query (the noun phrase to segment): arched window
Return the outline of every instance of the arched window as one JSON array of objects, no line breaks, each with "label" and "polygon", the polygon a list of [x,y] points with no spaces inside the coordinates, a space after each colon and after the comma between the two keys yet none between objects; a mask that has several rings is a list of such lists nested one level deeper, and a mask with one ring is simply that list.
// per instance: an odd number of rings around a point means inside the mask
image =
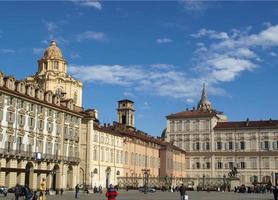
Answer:
[{"label": "arched window", "polygon": [[73,101],[74,99],[74,104],[78,103],[77,102],[77,100],[78,96],[76,90],[74,93]]}]

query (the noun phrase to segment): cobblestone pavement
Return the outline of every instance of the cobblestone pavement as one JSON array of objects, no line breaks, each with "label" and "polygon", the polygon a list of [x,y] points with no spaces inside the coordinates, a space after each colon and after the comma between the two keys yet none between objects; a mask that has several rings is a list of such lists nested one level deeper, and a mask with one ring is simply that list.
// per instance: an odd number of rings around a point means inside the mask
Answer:
[{"label": "cobblestone pavement", "polygon": [[[189,196],[189,200],[273,200],[273,194],[237,194],[230,192],[224,192],[226,193],[218,192],[188,192]],[[179,193],[161,192],[152,193],[144,194],[137,191],[120,191],[119,190],[120,194],[116,200],[180,200]],[[100,195],[101,194],[91,194],[87,195],[80,191],[78,200],[106,200],[104,193]],[[74,192],[65,192],[63,196],[58,195],[52,196],[47,196],[47,200],[67,200],[74,199]],[[7,198],[0,195],[0,200],[11,200],[15,197],[10,193]]]}]

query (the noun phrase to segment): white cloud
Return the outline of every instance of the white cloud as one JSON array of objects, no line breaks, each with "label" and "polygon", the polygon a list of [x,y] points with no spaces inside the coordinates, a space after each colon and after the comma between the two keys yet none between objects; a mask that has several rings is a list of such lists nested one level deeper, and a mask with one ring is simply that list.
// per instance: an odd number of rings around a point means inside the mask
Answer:
[{"label": "white cloud", "polygon": [[[252,28],[247,28],[243,30],[238,30],[234,29],[228,32],[219,32],[214,30],[202,29],[191,36],[196,38],[196,50],[193,56],[194,65],[189,69],[191,73],[188,73],[173,65],[161,63],[146,65],[98,65],[80,66],[74,65],[69,67],[69,71],[77,78],[87,82],[94,82],[94,84],[106,84],[123,87],[126,91],[130,91],[141,92],[154,95],[185,99],[187,103],[191,103],[194,99],[199,98],[201,88],[203,83],[206,82],[210,94],[222,95],[227,93],[221,87],[222,83],[233,81],[244,72],[249,72],[259,67],[265,61],[262,51],[266,51],[267,55],[276,56],[271,47],[278,47],[278,26],[270,26],[257,33],[250,33]],[[206,43],[199,42],[201,36],[206,39]],[[124,93],[125,96],[131,95],[127,92]]]},{"label": "white cloud", "polygon": [[187,98],[186,101],[188,103],[193,103],[194,101],[195,100],[191,98]]},{"label": "white cloud", "polygon": [[253,27],[248,27],[241,31],[233,28],[230,32],[218,32],[213,30],[203,29],[199,30],[197,33],[190,35],[196,39],[203,37],[207,40],[208,46],[203,43],[198,43],[194,58],[196,62],[195,70],[202,74],[203,77],[216,87],[221,82],[233,81],[237,77],[244,71],[251,71],[260,65],[263,61],[261,51],[267,51],[274,47],[278,46],[278,25],[274,26],[269,26],[257,33],[250,33]]},{"label": "white cloud", "polygon": [[207,6],[205,2],[204,1],[192,0],[183,0],[181,1],[180,1],[184,8],[188,11],[192,11],[196,12],[196,11],[198,12],[203,11],[208,8],[207,7]]},{"label": "white cloud", "polygon": [[32,51],[33,49],[33,54],[40,55],[44,52],[44,49],[42,48],[33,48]]},{"label": "white cloud", "polygon": [[80,58],[80,55],[78,53],[74,52],[72,53],[71,53],[70,57],[72,58],[70,59],[75,59]]},{"label": "white cloud", "polygon": [[6,48],[2,48],[1,50],[0,48],[0,53],[9,54],[14,54],[16,51],[15,50]]},{"label": "white cloud", "polygon": [[269,55],[273,57],[277,57],[277,54],[274,52],[270,52]]},{"label": "white cloud", "polygon": [[53,22],[49,22],[45,21],[45,25],[46,27],[49,32],[53,32],[57,30],[58,28],[58,26]]},{"label": "white cloud", "polygon": [[96,0],[73,0],[71,1],[78,5],[89,7],[92,7],[98,10],[101,10],[102,8],[102,3],[101,5],[100,1]]},{"label": "white cloud", "polygon": [[155,41],[159,44],[165,43],[169,43],[173,42],[173,40],[169,38],[159,38]]},{"label": "white cloud", "polygon": [[80,42],[86,40],[93,40],[102,42],[103,41],[107,41],[107,39],[106,35],[102,32],[88,31],[84,31],[86,32],[81,33],[76,36],[77,41]]},{"label": "white cloud", "polygon": [[127,88],[142,92],[146,92],[152,94],[160,96],[169,96],[175,98],[179,98],[188,96],[191,97],[198,95],[201,88],[202,81],[198,79],[191,78],[186,76],[184,72],[176,71],[171,69],[167,70],[163,69],[163,70],[155,68],[137,65],[126,66],[118,65],[94,65],[92,66],[70,66],[69,69],[70,73],[77,78],[83,81],[89,82],[93,82],[96,84],[103,84],[118,85]]},{"label": "white cloud", "polygon": [[135,97],[135,95],[131,92],[127,92],[127,91],[123,93],[124,96],[131,97]]},{"label": "white cloud", "polygon": [[162,69],[168,70],[169,69],[173,69],[174,67],[174,65],[170,64],[159,63],[155,64],[151,64],[150,67],[159,69],[163,70]]},{"label": "white cloud", "polygon": [[204,28],[200,30],[197,33],[193,34],[190,35],[195,38],[205,37],[203,36],[208,36],[212,39],[228,39],[229,37],[227,33],[225,32],[219,32],[212,30],[208,30]]}]

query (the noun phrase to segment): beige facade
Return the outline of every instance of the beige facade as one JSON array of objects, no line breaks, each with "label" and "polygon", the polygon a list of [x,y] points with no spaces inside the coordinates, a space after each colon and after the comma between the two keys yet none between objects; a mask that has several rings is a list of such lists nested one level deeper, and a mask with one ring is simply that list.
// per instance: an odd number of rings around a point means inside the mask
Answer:
[{"label": "beige facade", "polygon": [[261,182],[273,181],[274,175],[277,169],[278,153],[277,148],[278,126],[278,121],[274,120],[256,121],[252,121],[228,122],[226,116],[222,112],[214,111],[210,102],[209,103],[204,87],[201,99],[196,109],[188,110],[167,116],[167,128],[165,134],[166,140],[173,143],[187,152],[186,155],[185,169],[188,177],[196,178],[201,177],[216,177],[220,178],[228,175],[232,168],[236,167],[239,173],[240,184],[244,184],[251,185],[254,181]]},{"label": "beige facade", "polygon": [[[24,80],[18,81],[13,77],[0,73],[0,184],[12,188],[16,183],[29,185],[31,189],[38,189],[42,178],[46,178],[46,188],[51,189],[67,189],[74,188],[76,184],[82,184],[91,187],[100,185],[106,187],[110,184],[118,184],[119,177],[136,177],[141,178],[144,174],[143,170],[147,170],[150,177],[169,176],[184,176],[185,172],[181,167],[184,160],[184,153],[181,149],[141,131],[135,129],[135,111],[133,102],[127,99],[119,101],[117,110],[118,121],[110,125],[101,125],[98,120],[96,109],[83,110],[82,105],[82,82],[76,80],[67,73],[67,63],[54,40],[45,51],[43,56],[38,62],[38,72],[33,76],[28,77]],[[171,160],[171,164],[165,164]]]},{"label": "beige facade", "polygon": [[5,185],[12,188],[16,183],[29,185],[30,189],[36,189],[43,178],[46,178],[46,185],[48,189],[73,188],[77,182],[79,157],[79,132],[82,115],[75,111],[74,106],[69,102],[61,102],[58,96],[49,91],[45,91],[41,88],[36,88],[33,84],[26,85],[25,81],[16,81],[14,77],[4,75],[0,72],[0,166],[0,185]]}]

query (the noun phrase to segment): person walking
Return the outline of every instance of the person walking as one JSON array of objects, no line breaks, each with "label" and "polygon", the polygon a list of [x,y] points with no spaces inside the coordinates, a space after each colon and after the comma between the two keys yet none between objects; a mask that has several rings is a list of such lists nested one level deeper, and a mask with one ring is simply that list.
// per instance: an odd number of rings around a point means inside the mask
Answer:
[{"label": "person walking", "polygon": [[41,193],[40,194],[40,198],[38,199],[42,200],[46,200],[45,193],[46,189],[46,185],[45,178],[43,178],[40,185],[40,189]]},{"label": "person walking", "polygon": [[75,187],[75,197],[77,200],[79,191],[79,186],[78,183]]},{"label": "person walking", "polygon": [[180,192],[181,200],[185,200],[186,190],[185,186],[182,184],[179,190]]},{"label": "person walking", "polygon": [[109,188],[106,193],[106,198],[107,196],[108,200],[116,200],[117,195],[118,197],[118,193],[117,190],[112,186],[114,185],[110,184]]},{"label": "person walking", "polygon": [[15,200],[19,200],[20,195],[21,197],[22,192],[21,188],[19,184],[16,184],[15,189]]},{"label": "person walking", "polygon": [[278,200],[278,186],[274,186],[273,190],[274,200]]}]

